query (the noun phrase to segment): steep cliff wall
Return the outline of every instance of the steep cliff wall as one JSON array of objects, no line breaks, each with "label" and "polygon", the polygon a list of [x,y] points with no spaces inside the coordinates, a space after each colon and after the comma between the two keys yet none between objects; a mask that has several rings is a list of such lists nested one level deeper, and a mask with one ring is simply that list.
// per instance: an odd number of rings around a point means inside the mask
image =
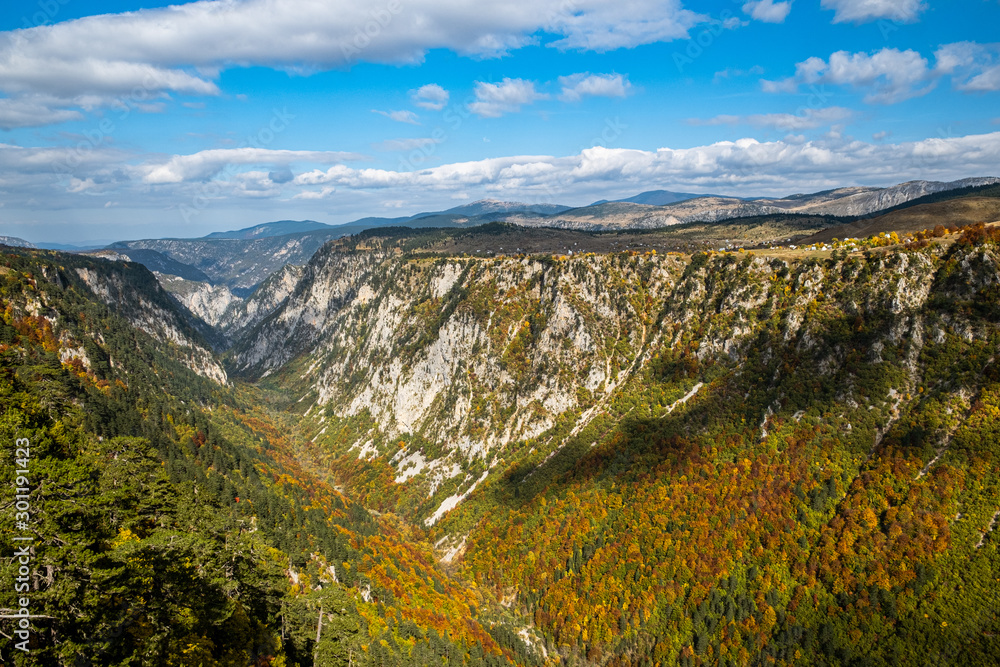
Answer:
[{"label": "steep cliff wall", "polygon": [[228,383],[226,372],[217,360],[203,337],[190,323],[150,273],[139,265],[118,265],[98,260],[89,266],[76,267],[74,271],[80,280],[103,302],[125,318],[132,324],[172,350],[175,357],[191,370],[220,384]]},{"label": "steep cliff wall", "polygon": [[234,353],[235,368],[257,376],[275,371],[295,353],[301,354],[298,388],[316,393],[315,401],[344,416],[369,412],[387,434],[416,433],[472,455],[483,455],[495,446],[536,435],[553,425],[557,416],[605,397],[638,367],[661,335],[654,322],[685,266],[678,257],[626,255],[587,256],[567,261],[511,258],[494,260],[465,259],[407,260],[375,251],[349,254],[332,253],[314,260],[292,298]]},{"label": "steep cliff wall", "polygon": [[[337,453],[392,465],[397,483],[413,485],[432,497],[417,513],[435,520],[467,495],[485,471],[510,457],[510,448],[527,441],[552,453],[607,411],[623,392],[645,391],[644,384],[668,367],[673,377],[650,410],[664,413],[698,397],[700,388],[750,363],[778,369],[787,357],[812,366],[818,379],[840,384],[839,395],[856,415],[853,423],[878,424],[871,438],[885,431],[900,411],[900,398],[920,384],[917,362],[926,340],[941,340],[946,331],[970,341],[987,334],[955,311],[933,305],[960,299],[963,290],[997,281],[992,249],[935,246],[918,251],[876,252],[844,258],[787,260],[744,253],[685,256],[629,253],[558,258],[408,258],[379,248],[346,252],[327,247],[312,260],[290,298],[233,350],[232,369],[248,378],[266,377],[335,429],[348,420],[360,426],[331,445]],[[874,395],[844,368],[859,342],[830,335],[843,329],[845,337],[864,330],[864,363],[905,369],[891,395]],[[778,370],[759,380],[754,390],[771,397],[752,418],[765,438],[786,399]]]}]

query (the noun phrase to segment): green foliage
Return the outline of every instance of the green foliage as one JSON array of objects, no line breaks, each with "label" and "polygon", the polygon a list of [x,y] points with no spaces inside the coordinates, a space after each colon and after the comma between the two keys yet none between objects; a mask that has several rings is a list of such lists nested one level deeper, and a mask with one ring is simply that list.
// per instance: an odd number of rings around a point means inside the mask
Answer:
[{"label": "green foliage", "polygon": [[[31,439],[35,544],[32,605],[60,613],[36,620],[34,664],[537,665],[546,662],[518,633],[525,627],[546,648],[549,665],[994,665],[1000,652],[996,590],[1000,579],[1000,387],[996,233],[976,226],[949,244],[784,263],[749,256],[699,254],[685,264],[626,253],[585,261],[554,259],[532,263],[525,279],[498,280],[484,260],[463,260],[451,290],[434,295],[428,278],[437,262],[400,257],[370,270],[375,305],[399,282],[420,285],[396,349],[410,364],[458,317],[481,325],[509,385],[499,389],[461,365],[473,427],[465,435],[484,440],[519,414],[508,396],[548,377],[571,384],[583,375],[531,354],[548,333],[555,310],[543,297],[561,280],[587,286],[565,298],[594,337],[595,358],[621,372],[612,392],[577,390],[579,404],[554,417],[545,433],[459,464],[459,474],[435,478],[433,469],[396,484],[400,458],[442,459],[450,453],[430,432],[396,434],[367,412],[338,418],[303,381],[313,360],[301,355],[258,386],[223,387],[193,373],[185,350],[145,334],[91,295],[70,270],[48,255],[12,254],[0,279],[4,313],[0,331],[0,439]],[[476,491],[430,529],[422,522],[451,494],[465,494],[477,479]],[[356,253],[394,247],[390,232],[356,239]],[[465,546],[460,561],[442,567],[432,543]],[[345,385],[360,389],[369,377],[361,365],[344,367]],[[0,547],[10,554],[13,516],[0,515]],[[150,300],[160,299],[155,284],[138,275],[135,285]],[[12,469],[4,466],[2,503],[12,500]],[[29,665],[4,639],[2,659]],[[458,398],[445,392],[434,409],[453,411]],[[362,323],[350,335],[363,342],[373,327]],[[13,592],[0,590],[0,607],[14,606]],[[0,576],[11,580],[16,563],[3,561]],[[327,362],[357,350],[332,347]],[[66,352],[83,348],[87,363]]]},{"label": "green foliage", "polygon": [[[0,658],[15,665],[265,665],[349,664],[399,663],[409,649],[398,642],[399,630],[381,621],[391,603],[423,639],[428,631],[453,633],[437,647],[454,654],[457,644],[508,663],[495,641],[469,617],[470,592],[441,575],[426,551],[412,547],[396,526],[380,522],[300,463],[292,446],[296,418],[271,412],[253,389],[221,386],[192,372],[190,353],[182,346],[161,342],[124,319],[129,304],[105,305],[77,277],[77,268],[94,272],[98,286],[134,285],[136,296],[173,318],[173,305],[143,269],[43,253],[6,254],[0,277],[0,337],[0,440],[11,457],[15,438],[30,439],[31,566],[32,650],[29,656],[13,648],[14,619],[0,620]],[[13,505],[14,475],[10,459],[0,467],[0,505]],[[0,549],[13,554],[14,513],[0,515]],[[331,614],[319,646],[307,635],[320,619],[316,599]],[[0,608],[16,609],[17,594],[9,586],[0,592]],[[0,567],[0,577],[12,582],[19,563],[5,559]],[[177,325],[193,341],[199,334]],[[66,352],[83,349],[84,358]]]}]

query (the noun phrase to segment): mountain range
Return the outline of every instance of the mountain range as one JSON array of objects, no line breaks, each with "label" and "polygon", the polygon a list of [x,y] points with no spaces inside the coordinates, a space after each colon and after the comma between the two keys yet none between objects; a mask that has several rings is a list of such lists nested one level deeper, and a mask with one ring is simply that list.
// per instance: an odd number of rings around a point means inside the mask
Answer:
[{"label": "mountain range", "polygon": [[[601,202],[577,209],[554,204],[527,204],[486,199],[439,212],[425,212],[398,218],[364,218],[341,225],[327,225],[313,221],[277,221],[228,232],[219,232],[197,239],[150,239],[115,242],[107,248],[118,253],[141,250],[163,254],[136,256],[136,260],[159,272],[167,260],[190,266],[184,270],[175,266],[173,275],[190,278],[202,272],[212,285],[224,285],[240,296],[248,296],[259,283],[286,264],[302,265],[326,242],[375,228],[406,227],[416,229],[439,228],[470,228],[493,222],[506,222],[525,227],[571,229],[590,231],[654,229],[698,222],[708,223],[771,215],[821,216],[831,226],[876,214],[898,206],[918,203],[937,194],[967,194],[996,185],[1000,179],[993,177],[965,179],[949,183],[917,181],[886,188],[844,188],[807,195],[794,195],[778,199],[748,199],[652,191],[614,202]],[[671,200],[666,204],[636,203]]]},{"label": "mountain range", "polygon": [[[658,228],[602,231],[518,226],[507,221],[452,228],[383,226],[323,242],[302,264],[282,263],[243,297],[224,284],[169,273],[193,242],[173,241],[162,250],[121,247],[97,257],[5,246],[0,253],[1,434],[30,440],[35,537],[33,605],[48,612],[35,620],[35,665],[126,664],[181,655],[181,664],[530,665],[994,665],[1000,648],[995,582],[1000,578],[1000,370],[1000,200],[995,186],[977,185],[864,219],[782,213]],[[283,235],[196,240],[217,248],[289,249],[288,260],[320,229]],[[801,197],[802,206],[859,205],[856,193]],[[15,502],[13,483],[0,485],[0,502]],[[883,205],[927,188],[882,194]],[[14,592],[0,588],[0,607],[14,608]],[[8,512],[1,540],[20,533]],[[0,571],[14,580],[17,563],[2,561]],[[633,201],[597,205],[626,211]]]}]

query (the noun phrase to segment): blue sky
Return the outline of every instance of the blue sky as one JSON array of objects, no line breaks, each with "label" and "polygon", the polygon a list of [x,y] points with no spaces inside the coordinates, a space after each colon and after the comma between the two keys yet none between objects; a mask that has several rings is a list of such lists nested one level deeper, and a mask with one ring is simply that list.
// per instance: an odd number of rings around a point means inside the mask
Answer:
[{"label": "blue sky", "polygon": [[314,219],[335,224],[368,215],[394,216],[447,208],[482,197],[579,205],[653,189],[745,195],[782,195],[848,185],[888,185],[907,180],[1000,175],[1000,43],[1000,0],[822,0],[707,2],[672,0],[514,0],[504,3],[426,0],[230,0],[171,5],[157,2],[38,0],[5,3],[0,21],[0,233],[49,242],[165,236],[191,236],[278,219]]}]

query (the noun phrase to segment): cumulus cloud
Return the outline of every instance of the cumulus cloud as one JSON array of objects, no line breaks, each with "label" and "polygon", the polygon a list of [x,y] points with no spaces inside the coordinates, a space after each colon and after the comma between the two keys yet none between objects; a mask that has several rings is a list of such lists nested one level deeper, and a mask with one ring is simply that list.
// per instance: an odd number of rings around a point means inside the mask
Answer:
[{"label": "cumulus cloud", "polygon": [[[46,35],[38,32],[47,28],[36,28],[0,35],[0,89],[9,92],[29,92],[46,94],[68,99],[82,95],[116,96],[129,95],[143,99],[151,98],[165,90],[194,95],[217,95],[219,91],[215,83],[202,77],[180,69],[171,69],[146,62],[138,62],[119,59],[103,60],[92,54],[102,49],[98,44],[80,44],[80,53],[88,55],[73,57],[52,45],[43,50]],[[61,26],[54,26],[48,29],[54,31]]]},{"label": "cumulus cloud", "polygon": [[218,94],[212,79],[224,68],[232,65],[276,67],[298,71],[343,67],[357,60],[384,63],[417,63],[429,49],[442,48],[466,55],[488,58],[536,41],[540,31],[562,37],[551,44],[559,48],[605,50],[687,37],[688,29],[708,18],[682,8],[680,0],[632,0],[611,5],[603,0],[576,0],[570,8],[561,0],[521,0],[484,4],[470,0],[442,3],[435,0],[409,0],[405,3],[364,0],[332,3],[321,0],[249,0],[234,2],[200,1],[166,7],[88,17],[0,35],[0,87],[6,90],[27,89],[69,96],[85,92],[128,93],[135,86],[201,94]]},{"label": "cumulus cloud", "polygon": [[482,117],[495,118],[507,113],[519,111],[521,106],[530,104],[541,99],[546,99],[547,95],[535,91],[535,82],[519,79],[505,78],[498,84],[483,82],[475,82],[475,95],[476,101],[467,105],[470,111]]},{"label": "cumulus cloud", "polygon": [[849,86],[858,89],[871,90],[863,100],[867,103],[892,104],[928,93],[935,85],[934,74],[928,65],[928,61],[917,52],[912,50],[901,51],[894,48],[884,48],[872,54],[841,51],[832,54],[827,61],[817,57],[813,57],[797,64],[795,76],[781,81],[762,81],[763,89],[767,92],[788,92],[796,90],[800,85],[828,84]]},{"label": "cumulus cloud", "polygon": [[967,92],[987,92],[1000,90],[1000,44],[980,44],[972,42],[960,42],[941,46],[935,53],[937,73],[951,75],[954,87]]},{"label": "cumulus cloud", "polygon": [[420,124],[417,116],[414,112],[407,110],[384,111],[372,109],[372,112],[386,117],[398,122],[418,125]]},{"label": "cumulus cloud", "polygon": [[799,115],[784,113],[760,114],[744,116],[730,115],[720,115],[707,120],[693,119],[689,122],[696,125],[729,125],[745,124],[760,127],[771,128],[786,132],[792,132],[828,126],[846,121],[853,117],[854,112],[849,109],[841,107],[829,107],[820,109],[805,108]]},{"label": "cumulus cloud", "polygon": [[558,78],[562,91],[559,99],[569,102],[577,102],[586,96],[619,97],[625,97],[632,87],[627,75],[615,74],[592,74],[584,72]]},{"label": "cumulus cloud", "polygon": [[890,104],[925,95],[933,89],[941,77],[949,75],[955,88],[968,93],[1000,91],[1000,43],[982,44],[971,42],[959,42],[940,46],[935,53],[935,67],[930,67],[928,59],[913,50],[902,51],[892,48],[885,48],[872,54],[841,51],[832,54],[828,60],[817,57],[810,58],[797,64],[795,76],[776,81],[762,80],[762,87],[765,92],[795,92],[803,85],[831,84],[848,86],[856,89],[869,91],[863,101],[870,103]]},{"label": "cumulus cloud", "polygon": [[769,23],[783,23],[790,12],[792,1],[774,2],[774,0],[752,0],[745,3],[742,8],[744,12],[756,20]]},{"label": "cumulus cloud", "polygon": [[[518,5],[534,4],[546,17],[545,29],[565,37],[551,44],[555,48],[589,50],[600,52],[658,42],[686,38],[690,29],[699,23],[709,21],[710,17],[683,9],[680,0],[630,0],[626,2],[612,3],[605,0],[576,0],[572,2],[545,0],[535,3],[531,0],[522,0]],[[496,6],[509,7],[511,2]]]},{"label": "cumulus cloud", "polygon": [[[10,97],[47,94],[59,100],[43,109],[35,118],[54,123],[71,119],[68,110],[108,106],[127,99],[133,105],[151,103],[167,94],[218,96],[218,77],[227,67],[263,66],[301,74],[347,67],[358,61],[394,64],[416,64],[432,49],[446,49],[467,57],[496,57],[527,45],[543,43],[558,49],[602,51],[686,38],[690,29],[710,18],[682,8],[681,0],[631,0],[611,5],[604,0],[521,0],[483,4],[473,0],[454,0],[445,4],[434,0],[356,0],[332,3],[322,0],[203,0],[164,7],[86,17],[56,24],[0,33],[0,91]],[[416,90],[415,104],[436,111],[447,102],[447,91],[434,83]],[[10,127],[24,123],[10,113]]]},{"label": "cumulus cloud", "polygon": [[295,181],[300,187],[331,186],[349,189],[397,189],[401,192],[430,190],[462,193],[471,189],[527,195],[531,193],[589,191],[613,184],[619,188],[648,188],[655,184],[694,188],[721,189],[747,193],[829,187],[852,183],[892,183],[911,178],[953,178],[994,171],[1000,157],[1000,132],[990,134],[895,144],[875,144],[841,138],[834,133],[818,141],[783,141],[761,142],[750,138],[685,149],[664,148],[654,151],[593,147],[571,157],[515,156],[443,165],[417,171],[397,171],[367,168],[357,169],[341,164],[300,174]]},{"label": "cumulus cloud", "polygon": [[860,24],[882,19],[894,20],[899,22],[910,23],[917,21],[920,13],[928,6],[920,0],[822,0],[822,8],[836,11],[832,22],[837,23],[850,22]]},{"label": "cumulus cloud", "polygon": [[328,164],[363,159],[361,155],[344,152],[277,150],[259,148],[245,147],[230,149],[211,149],[187,155],[175,155],[164,161],[153,161],[137,168],[144,182],[150,184],[167,184],[205,180],[216,175],[230,165],[239,166],[265,164],[282,165],[297,162]]},{"label": "cumulus cloud", "polygon": [[437,111],[443,109],[450,97],[449,92],[438,84],[428,84],[410,92],[411,97],[417,106],[428,110]]}]

